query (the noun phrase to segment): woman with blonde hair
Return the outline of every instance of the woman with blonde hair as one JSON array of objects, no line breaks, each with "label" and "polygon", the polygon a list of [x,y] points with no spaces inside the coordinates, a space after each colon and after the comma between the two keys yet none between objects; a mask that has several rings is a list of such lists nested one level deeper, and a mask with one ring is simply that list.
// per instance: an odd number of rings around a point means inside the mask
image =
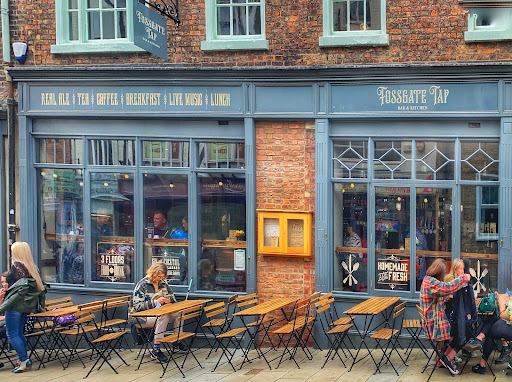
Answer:
[{"label": "woman with blonde hair", "polygon": [[23,333],[28,314],[39,312],[44,310],[44,302],[46,290],[39,274],[38,269],[33,260],[30,248],[27,242],[15,242],[11,247],[11,267],[6,276],[8,288],[5,293],[4,300],[0,308],[0,314],[5,313],[5,320],[7,336],[11,345],[16,352],[19,358],[18,366],[12,372],[19,373],[31,369],[32,361],[28,358],[27,351],[27,344],[26,339]]},{"label": "woman with blonde hair", "polygon": [[[136,284],[133,294],[132,305],[129,312],[137,312],[162,306],[162,305],[177,302],[171,288],[167,281],[168,267],[162,262],[154,262],[148,269],[145,277]],[[160,339],[164,337],[167,326],[170,321],[174,321],[174,331],[178,330],[178,314],[171,314],[158,317],[148,317],[141,326],[143,328],[154,328],[154,341],[153,350],[151,356],[163,363],[167,362],[167,357],[160,349]],[[179,343],[180,350],[187,350],[184,344]],[[134,330],[136,330],[136,326],[133,326]]]}]

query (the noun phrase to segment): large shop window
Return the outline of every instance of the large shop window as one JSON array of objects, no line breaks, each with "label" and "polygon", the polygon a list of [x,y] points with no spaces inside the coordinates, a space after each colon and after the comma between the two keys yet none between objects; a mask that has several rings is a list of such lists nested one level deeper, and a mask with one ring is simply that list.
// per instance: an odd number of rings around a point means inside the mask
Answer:
[{"label": "large shop window", "polygon": [[206,41],[202,41],[201,46],[201,50],[257,50],[268,49],[268,42],[265,35],[265,4],[264,0],[206,0],[205,6],[206,10]]},{"label": "large shop window", "polygon": [[323,36],[319,39],[320,46],[383,45],[389,45],[389,37],[386,32],[386,0],[323,0]]},{"label": "large shop window", "polygon": [[[479,294],[497,287],[499,188],[499,142],[456,139],[438,140],[403,139],[381,140],[372,138],[365,140],[333,139],[334,269],[334,290],[350,292],[367,292],[373,280],[374,289],[408,291],[418,291],[427,269],[436,258],[444,258],[450,267],[452,258],[461,257],[466,263],[466,268],[472,276],[475,289]],[[454,220],[454,211],[461,210],[460,219]]]},{"label": "large shop window", "polygon": [[137,52],[144,51],[133,44],[133,29],[132,12],[133,2],[125,0],[56,0],[56,44],[51,47],[51,53],[83,53],[106,52]]},{"label": "large shop window", "polygon": [[[196,142],[192,140],[172,141],[153,141],[129,139],[64,139],[43,138],[35,140],[37,145],[38,201],[41,258],[40,267],[45,282],[86,285],[92,282],[135,283],[152,263],[162,261],[168,265],[168,280],[174,285],[188,285],[191,279],[195,280],[193,289],[227,291],[246,291],[246,215],[245,148],[243,142]],[[189,227],[194,227],[199,249],[197,253],[190,254]],[[144,224],[139,228],[135,225],[137,204],[143,212]],[[135,269],[138,260],[142,258],[142,269]],[[142,257],[138,257],[137,248],[143,247]],[[136,242],[141,236],[143,241],[142,247]],[[193,178],[197,184],[190,187]],[[193,159],[191,151],[197,153]]]}]

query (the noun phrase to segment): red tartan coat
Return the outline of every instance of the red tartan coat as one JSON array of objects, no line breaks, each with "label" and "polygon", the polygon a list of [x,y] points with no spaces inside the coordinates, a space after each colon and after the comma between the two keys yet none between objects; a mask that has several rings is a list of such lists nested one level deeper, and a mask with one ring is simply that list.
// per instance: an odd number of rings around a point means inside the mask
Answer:
[{"label": "red tartan coat", "polygon": [[440,341],[450,339],[450,325],[445,313],[445,297],[464,287],[467,283],[464,279],[459,277],[448,283],[442,282],[430,276],[425,276],[422,283],[420,291],[420,306],[423,310],[426,320],[426,327],[424,327],[435,341]]}]

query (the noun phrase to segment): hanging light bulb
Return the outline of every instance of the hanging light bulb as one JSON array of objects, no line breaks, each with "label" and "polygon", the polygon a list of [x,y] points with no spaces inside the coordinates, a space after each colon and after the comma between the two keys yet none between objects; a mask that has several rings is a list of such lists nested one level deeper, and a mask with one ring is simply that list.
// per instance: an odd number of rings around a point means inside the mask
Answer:
[{"label": "hanging light bulb", "polygon": [[125,179],[129,179],[129,175],[127,174],[124,175]]},{"label": "hanging light bulb", "polygon": [[354,188],[355,185],[352,183],[350,185],[351,188]]},{"label": "hanging light bulb", "polygon": [[54,173],[52,176],[55,178],[59,177],[58,176],[58,175]]},{"label": "hanging light bulb", "polygon": [[423,201],[425,202],[423,203],[428,203],[428,199],[426,198],[425,197]]},{"label": "hanging light bulb", "polygon": [[218,182],[219,186],[223,186],[223,182],[221,181]]},{"label": "hanging light bulb", "polygon": [[172,181],[169,185],[170,188],[174,188],[174,185]]},{"label": "hanging light bulb", "polygon": [[45,176],[46,174],[43,170],[41,173],[42,176]]},{"label": "hanging light bulb", "polygon": [[402,200],[401,197],[398,197],[397,200],[399,202]]},{"label": "hanging light bulb", "polygon": [[109,184],[108,182],[107,182],[105,182],[103,183],[106,188]]},{"label": "hanging light bulb", "polygon": [[402,203],[398,202],[397,201],[396,206],[397,211],[401,211],[401,204]]}]

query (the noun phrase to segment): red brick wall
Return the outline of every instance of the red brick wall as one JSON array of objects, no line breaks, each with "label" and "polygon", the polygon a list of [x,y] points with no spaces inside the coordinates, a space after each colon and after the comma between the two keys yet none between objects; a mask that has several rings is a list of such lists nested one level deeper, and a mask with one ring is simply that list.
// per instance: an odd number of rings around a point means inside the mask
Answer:
[{"label": "red brick wall", "polygon": [[[314,124],[302,122],[258,122],[256,126],[256,196],[258,209],[267,209],[314,212],[315,206],[315,153]],[[262,301],[278,297],[297,297],[302,298],[308,296],[315,291],[315,263],[314,255],[310,258],[300,258],[257,255],[257,292]],[[314,237],[314,228],[311,233],[312,241]]]},{"label": "red brick wall", "polygon": [[[319,48],[318,40],[322,33],[322,0],[265,0],[266,18],[266,36],[269,42],[269,51],[243,51],[203,52],[200,48],[201,41],[205,40],[205,0],[180,1],[181,24],[178,29],[172,21],[168,21],[169,49],[169,64],[185,64],[195,66],[282,66],[363,64],[476,60],[512,60],[512,45],[508,42],[464,43],[464,32],[467,28],[467,13],[456,0],[426,0],[422,1],[400,0],[387,1],[387,28],[390,38],[389,47],[341,47]],[[149,54],[124,54],[52,55],[49,47],[55,43],[55,0],[11,0],[11,41],[25,41],[29,47],[28,61],[23,65],[71,65],[94,64],[163,63],[161,59]]]}]

